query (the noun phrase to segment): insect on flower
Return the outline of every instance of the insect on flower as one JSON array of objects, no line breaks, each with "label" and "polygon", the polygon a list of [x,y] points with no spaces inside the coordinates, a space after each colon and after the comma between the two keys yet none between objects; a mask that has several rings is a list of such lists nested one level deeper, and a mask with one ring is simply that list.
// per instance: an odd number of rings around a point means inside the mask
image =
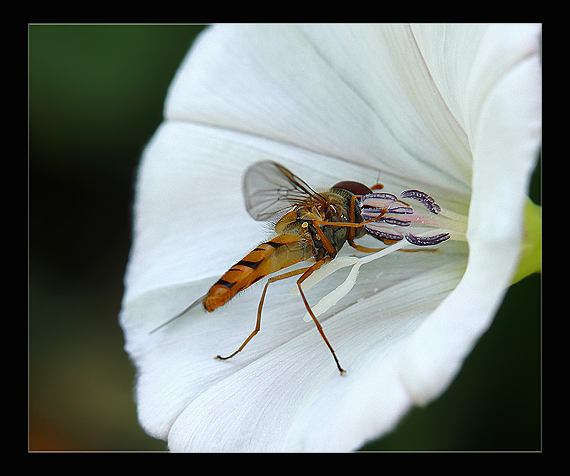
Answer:
[{"label": "insect on flower", "polygon": [[[297,286],[305,306],[332,355],[341,374],[345,373],[338,360],[333,349],[306,298],[301,285],[314,272],[326,263],[333,260],[346,242],[358,251],[373,253],[381,250],[357,245],[354,240],[368,234],[388,245],[405,238],[409,243],[419,246],[435,245],[450,238],[446,232],[425,239],[402,231],[411,224],[415,215],[412,207],[392,194],[375,192],[370,188],[358,182],[342,181],[325,191],[317,192],[306,183],[287,169],[273,161],[263,161],[254,164],[247,169],[243,181],[243,192],[246,210],[254,220],[273,222],[276,236],[261,244],[229,269],[210,289],[207,294],[201,297],[180,313],[152,331],[156,331],[201,303],[209,313],[224,305],[235,295],[266,276],[305,261],[314,262],[311,265],[273,276],[267,280],[259,302],[255,328],[236,351],[225,357],[218,355],[216,359],[225,360],[237,355],[260,330],[263,303],[270,283],[299,275]],[[439,207],[429,195],[416,190],[408,190],[401,195],[416,200],[423,204],[432,215],[440,211]],[[371,188],[376,189],[383,187],[378,185]]]}]

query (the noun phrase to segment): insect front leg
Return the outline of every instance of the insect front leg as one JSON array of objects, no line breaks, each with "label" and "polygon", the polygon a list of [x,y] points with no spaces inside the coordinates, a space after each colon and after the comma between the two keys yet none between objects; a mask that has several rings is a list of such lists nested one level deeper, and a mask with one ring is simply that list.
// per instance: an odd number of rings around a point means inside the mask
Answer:
[{"label": "insect front leg", "polygon": [[[373,253],[377,252],[381,250],[381,248],[370,248],[355,244],[354,240],[356,232],[356,228],[352,227],[349,230],[348,241],[349,245],[359,251],[369,253]],[[357,196],[353,195],[351,198],[350,209],[350,221],[354,223],[356,218],[355,215],[355,207]],[[364,225],[364,223],[361,224]]]},{"label": "insect front leg", "polygon": [[[316,231],[319,238],[325,249],[331,256],[335,256],[337,253],[337,251],[324,234],[320,226],[328,223],[326,222],[322,222],[314,220],[313,225]],[[314,268],[317,269],[319,268]]]},{"label": "insect front leg", "polygon": [[[328,240],[321,231],[320,226],[332,226],[345,227],[349,228],[348,242],[351,246],[359,251],[370,253],[374,253],[382,249],[370,248],[354,244],[355,230],[374,220],[369,220],[361,223],[341,222],[330,222],[313,220],[313,222],[318,234],[321,239],[326,250],[330,253],[336,254],[336,252]],[[351,210],[351,220],[354,220],[353,212]]]}]

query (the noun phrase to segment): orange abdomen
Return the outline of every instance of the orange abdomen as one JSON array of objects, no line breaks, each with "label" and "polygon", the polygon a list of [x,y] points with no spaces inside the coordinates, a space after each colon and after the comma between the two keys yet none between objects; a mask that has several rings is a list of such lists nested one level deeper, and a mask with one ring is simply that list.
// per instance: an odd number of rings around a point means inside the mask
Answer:
[{"label": "orange abdomen", "polygon": [[210,289],[203,301],[205,309],[210,312],[225,304],[238,293],[269,274],[311,257],[312,253],[310,248],[301,246],[299,237],[294,235],[284,235],[277,236],[271,240],[261,244],[228,270]]}]

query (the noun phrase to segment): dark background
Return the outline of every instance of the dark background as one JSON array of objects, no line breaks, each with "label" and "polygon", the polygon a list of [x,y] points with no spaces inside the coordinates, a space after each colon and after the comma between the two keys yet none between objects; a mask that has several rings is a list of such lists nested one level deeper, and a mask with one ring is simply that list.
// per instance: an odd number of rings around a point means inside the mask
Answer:
[{"label": "dark background", "polygon": [[[204,27],[191,25],[29,25],[29,450],[165,450],[165,443],[147,436],[137,423],[132,391],[134,371],[123,349],[123,336],[117,320],[123,292],[123,276],[129,253],[134,176],[140,153],[160,122],[166,89],[195,36]],[[453,385],[441,398],[424,409],[414,409],[392,434],[365,448],[377,450],[540,450],[541,442],[541,278],[535,274],[512,287],[490,331],[482,338]],[[540,204],[540,173],[535,173],[531,197]]]}]

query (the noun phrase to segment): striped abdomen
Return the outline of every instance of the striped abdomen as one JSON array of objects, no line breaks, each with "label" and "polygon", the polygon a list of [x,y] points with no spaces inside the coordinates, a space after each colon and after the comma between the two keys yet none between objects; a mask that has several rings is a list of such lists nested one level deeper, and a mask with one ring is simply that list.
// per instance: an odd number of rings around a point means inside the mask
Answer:
[{"label": "striped abdomen", "polygon": [[228,270],[210,289],[203,301],[205,309],[210,312],[228,302],[233,296],[269,274],[312,257],[312,252],[310,246],[303,246],[299,236],[283,234],[261,244]]}]

